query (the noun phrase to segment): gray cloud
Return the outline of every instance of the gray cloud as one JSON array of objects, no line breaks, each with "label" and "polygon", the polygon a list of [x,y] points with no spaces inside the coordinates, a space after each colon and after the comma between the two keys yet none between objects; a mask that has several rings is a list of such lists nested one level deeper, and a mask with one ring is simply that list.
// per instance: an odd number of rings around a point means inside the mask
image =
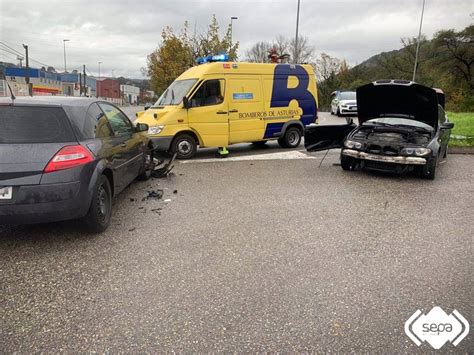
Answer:
[{"label": "gray cloud", "polygon": [[[64,67],[62,39],[70,39],[67,45],[68,70],[77,69],[84,64],[95,74],[98,69],[98,62],[103,61],[101,69],[104,75],[118,75],[141,77],[140,68],[146,65],[146,56],[159,44],[163,27],[169,25],[178,30],[187,19],[192,30],[204,31],[214,12],[224,32],[232,15],[240,18],[234,22],[234,40],[240,41],[240,57],[245,59],[245,51],[254,43],[261,40],[272,40],[278,33],[289,37],[295,35],[296,9],[296,0],[220,1],[198,0],[154,1],[150,0],[138,1],[115,0],[89,1],[71,0],[49,1],[22,0],[12,1],[0,0],[0,40],[21,52],[23,43],[29,44],[31,58],[60,69]],[[372,0],[321,0],[317,1],[301,0],[300,34],[308,37],[318,52],[325,52],[347,60],[352,66],[376,53],[400,47],[400,38],[417,35],[422,0],[402,0],[394,1]],[[473,4],[464,0],[427,0],[426,5],[423,33],[430,36],[439,29],[453,28],[461,29],[472,23]],[[13,55],[0,50],[0,60],[16,61]],[[40,66],[36,61],[31,64]]]}]

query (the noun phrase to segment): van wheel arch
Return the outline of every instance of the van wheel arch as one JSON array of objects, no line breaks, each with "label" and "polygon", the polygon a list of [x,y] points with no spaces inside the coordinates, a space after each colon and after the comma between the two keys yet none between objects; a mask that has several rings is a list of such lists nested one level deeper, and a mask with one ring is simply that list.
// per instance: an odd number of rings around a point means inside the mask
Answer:
[{"label": "van wheel arch", "polygon": [[[304,127],[302,123],[301,122],[295,123],[297,122],[289,122],[289,123],[283,131],[282,129],[282,134],[278,140],[279,145],[284,148],[295,148],[299,146],[301,142],[301,138],[303,137],[304,133]],[[295,130],[297,130],[299,134],[299,138],[296,138],[297,143],[291,143],[292,139],[288,138],[289,134],[293,132]]]}]

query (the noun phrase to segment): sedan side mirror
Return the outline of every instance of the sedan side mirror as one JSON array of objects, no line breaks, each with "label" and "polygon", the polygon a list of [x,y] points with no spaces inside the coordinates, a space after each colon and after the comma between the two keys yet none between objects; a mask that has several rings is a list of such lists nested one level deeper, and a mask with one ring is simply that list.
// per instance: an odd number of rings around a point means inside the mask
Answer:
[{"label": "sedan side mirror", "polygon": [[182,101],[183,103],[183,108],[184,108],[188,109],[190,106],[190,105],[189,101],[187,97],[183,97]]},{"label": "sedan side mirror", "polygon": [[454,123],[452,122],[446,122],[441,125],[441,129],[452,129],[454,127]]},{"label": "sedan side mirror", "polygon": [[138,123],[137,122],[136,127],[137,132],[147,132],[149,128],[149,125],[144,123]]}]

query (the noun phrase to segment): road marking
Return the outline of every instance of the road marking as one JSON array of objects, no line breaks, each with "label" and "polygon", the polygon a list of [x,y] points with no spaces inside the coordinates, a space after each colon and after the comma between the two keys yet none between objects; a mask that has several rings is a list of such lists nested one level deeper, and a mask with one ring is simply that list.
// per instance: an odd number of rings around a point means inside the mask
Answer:
[{"label": "road marking", "polygon": [[249,155],[239,156],[231,156],[227,158],[220,158],[198,159],[179,161],[182,163],[202,163],[221,162],[244,161],[267,160],[291,160],[300,159],[318,159],[317,157],[309,155],[303,152],[299,151],[289,151],[285,152],[281,152],[264,154]]}]

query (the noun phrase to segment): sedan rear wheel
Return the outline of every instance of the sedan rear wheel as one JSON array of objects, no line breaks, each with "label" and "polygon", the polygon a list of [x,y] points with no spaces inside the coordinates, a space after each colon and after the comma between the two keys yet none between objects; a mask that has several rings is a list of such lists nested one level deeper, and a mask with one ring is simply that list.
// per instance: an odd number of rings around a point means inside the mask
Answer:
[{"label": "sedan rear wheel", "polygon": [[96,184],[93,193],[91,204],[88,212],[84,219],[87,229],[95,233],[100,233],[106,230],[110,224],[112,212],[112,195],[109,181],[105,175],[101,175]]}]

